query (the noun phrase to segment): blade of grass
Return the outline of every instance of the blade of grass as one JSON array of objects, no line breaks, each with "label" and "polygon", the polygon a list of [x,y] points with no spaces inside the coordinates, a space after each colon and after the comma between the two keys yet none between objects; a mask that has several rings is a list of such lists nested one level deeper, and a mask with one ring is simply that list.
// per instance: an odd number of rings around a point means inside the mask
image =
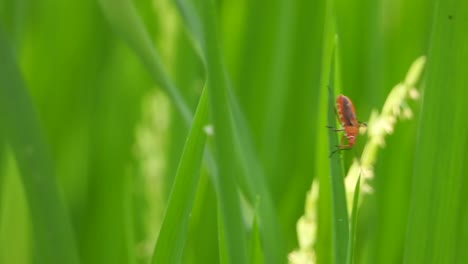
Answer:
[{"label": "blade of grass", "polygon": [[267,186],[265,174],[256,155],[249,128],[243,115],[231,90],[230,103],[231,101],[235,132],[234,137],[236,149],[243,170],[242,181],[246,183],[246,188],[245,192],[249,201],[253,203],[256,197],[261,197],[261,203],[259,203],[257,208],[258,212],[258,226],[262,239],[263,253],[266,263],[282,263],[281,260],[285,254],[283,239],[283,235],[280,231],[280,227],[277,216],[275,212],[275,207],[269,190]]},{"label": "blade of grass", "polygon": [[357,226],[359,203],[360,188],[361,180],[361,175],[360,175],[357,180],[356,185],[354,189],[354,193],[352,211],[351,219],[350,232],[348,245],[347,258],[347,263],[350,264],[354,263],[355,248],[355,244],[357,231]]},{"label": "blade of grass", "polygon": [[[428,55],[426,83],[418,131],[418,140],[416,144],[410,206],[404,257],[404,263],[454,263],[457,258],[466,248],[466,244],[457,245],[457,239],[463,239],[466,243],[466,237],[461,236],[459,223],[461,216],[466,208],[466,192],[461,192],[467,188],[465,184],[467,158],[465,149],[468,131],[466,99],[468,95],[466,88],[468,77],[466,73],[466,60],[468,53],[466,46],[468,39],[465,32],[468,15],[468,5],[467,1],[448,0],[450,1],[438,1],[436,5],[431,40],[431,48]],[[467,261],[459,259],[462,263]]]},{"label": "blade of grass", "polygon": [[259,264],[264,263],[263,253],[261,244],[261,239],[259,226],[258,217],[258,208],[259,202],[257,202],[257,204],[255,208],[254,215],[252,231],[250,245],[250,263],[255,264]]},{"label": "blade of grass", "polygon": [[[226,79],[227,87],[228,99],[231,105],[231,113],[233,120],[235,148],[236,153],[240,161],[243,172],[238,182],[246,184],[246,194],[249,201],[253,203],[257,195],[262,197],[262,202],[259,206],[258,210],[259,214],[259,226],[263,240],[264,254],[267,263],[280,263],[285,253],[282,240],[281,235],[271,196],[266,185],[264,172],[255,153],[250,132],[243,114],[240,109],[232,90],[229,78]],[[217,29],[206,30],[203,25],[215,23],[211,21],[202,21],[210,16],[204,15],[197,15],[197,9],[186,1],[177,1],[179,8],[185,20],[187,26],[191,31],[196,42],[195,44],[201,53],[201,57],[207,62],[207,55],[205,50],[215,50],[215,47],[206,47],[204,50],[205,45],[220,45],[206,40],[206,35]],[[223,69],[225,64],[222,64]]]},{"label": "blade of grass", "polygon": [[[254,150],[251,135],[247,123],[234,95],[228,77],[226,77],[228,100],[233,121],[235,147],[236,153],[240,161],[243,171],[238,182],[246,183],[246,195],[250,202],[253,203],[257,195],[262,198],[262,202],[259,206],[258,210],[259,214],[259,227],[262,234],[265,259],[267,263],[280,263],[285,253],[282,242],[281,235],[271,196],[266,185],[264,172],[259,162]],[[195,41],[195,45],[198,49],[203,60],[207,63],[207,56],[206,51],[216,50],[219,47],[206,47],[209,45],[220,45],[216,42],[214,43],[206,40],[206,34],[212,33],[213,29],[205,29],[204,25],[212,25],[214,21],[203,21],[202,18],[206,19],[211,16],[197,14],[197,10],[192,4],[187,1],[180,0],[176,2],[188,28],[189,28]],[[224,72],[223,75],[227,74],[223,63],[220,64]],[[217,56],[222,53],[218,52]]]},{"label": "blade of grass", "polygon": [[32,229],[30,223],[31,219],[28,212],[28,207],[23,186],[22,188],[21,178],[12,152],[8,151],[5,156],[1,173],[4,177],[2,189],[0,189],[0,199],[2,202],[0,209],[0,263],[32,263],[33,253],[31,240],[32,234]]},{"label": "blade of grass", "polygon": [[222,244],[221,241],[225,241],[225,231],[223,226],[224,224],[222,218],[222,216],[220,210],[218,210],[217,218],[218,224],[218,238],[220,242],[219,245],[220,245],[219,250],[219,263],[221,264],[225,264],[229,263],[229,258],[227,253],[227,249],[226,247],[221,245]]},{"label": "blade of grass", "polygon": [[46,144],[41,134],[32,103],[29,97],[20,72],[15,60],[13,49],[9,44],[5,32],[0,28],[0,104],[1,120],[6,130],[7,141],[12,148],[19,168],[29,207],[34,233],[34,245],[36,249],[38,263],[79,263],[72,227],[65,207],[60,197],[51,159],[48,154]]},{"label": "blade of grass", "polygon": [[[199,185],[197,189],[192,211],[191,213],[190,226],[187,245],[184,250],[184,263],[190,262],[186,260],[192,259],[192,263],[219,263],[220,254],[218,244],[219,239],[218,224],[218,215],[216,195],[215,191],[213,187],[212,181],[207,170],[202,170],[199,181]],[[209,146],[212,137],[208,137],[206,141],[207,146]]]},{"label": "blade of grass", "polygon": [[[1,120],[4,120],[3,115],[2,117],[0,113],[0,186],[0,190],[2,190],[3,184],[5,177],[4,168],[6,148],[6,145],[4,133],[5,130],[3,126],[3,122],[1,122]],[[2,216],[2,210],[3,202],[1,194],[0,197],[0,220]]]},{"label": "blade of grass", "polygon": [[276,141],[281,135],[282,131],[281,127],[285,126],[283,119],[286,112],[285,98],[291,95],[288,85],[291,81],[287,79],[292,75],[288,72],[293,67],[285,67],[285,65],[291,65],[291,53],[295,50],[291,47],[294,40],[291,27],[294,27],[294,20],[297,15],[295,8],[296,1],[279,1],[279,10],[281,10],[281,19],[276,19],[276,28],[278,32],[272,44],[274,48],[273,54],[276,56],[271,71],[271,76],[270,83],[266,86],[270,88],[269,95],[265,97],[266,103],[266,111],[265,120],[272,120],[265,123],[262,139],[262,145],[267,146],[264,151],[265,160],[265,164],[273,164],[273,171],[277,171],[282,157],[276,153],[280,153],[280,144],[270,144]]},{"label": "blade of grass", "polygon": [[[330,157],[330,173],[331,189],[332,211],[332,225],[333,263],[345,263],[347,258],[347,246],[349,238],[349,232],[347,206],[344,185],[344,176],[340,153],[336,153]],[[328,118],[328,124],[335,124],[336,117],[335,108],[335,97],[333,91],[335,75],[335,63],[336,44],[335,49],[330,60],[332,61],[329,74]],[[330,129],[328,133],[329,150],[331,154],[335,150],[338,143],[336,132]]]},{"label": "blade of grass", "polygon": [[[237,188],[235,169],[232,161],[235,148],[232,140],[234,137],[232,120],[228,94],[228,81],[226,71],[222,57],[220,48],[215,19],[216,15],[213,3],[209,1],[201,4],[200,9],[200,17],[206,20],[200,20],[201,24],[199,38],[201,44],[200,46],[205,63],[207,74],[207,85],[209,93],[209,103],[215,131],[214,142],[215,156],[218,166],[218,176],[214,183],[217,194],[222,227],[222,233],[225,239],[220,241],[220,246],[226,248],[226,259],[228,263],[247,263],[246,252],[246,245],[239,198]],[[179,7],[184,7],[191,10],[192,5],[186,1],[178,1]],[[195,14],[191,12],[186,12],[186,15]]]},{"label": "blade of grass", "polygon": [[207,109],[206,90],[204,90],[200,99],[193,123],[189,133],[179,165],[173,187],[170,196],[166,211],[154,252],[152,263],[180,263],[183,249],[186,240],[190,216],[200,173],[200,164],[202,160],[206,137],[204,130],[205,122],[207,118],[208,111]]},{"label": "blade of grass", "polygon": [[188,125],[192,119],[192,115],[190,110],[174,83],[169,77],[162,64],[160,56],[158,52],[153,45],[150,37],[144,26],[143,22],[131,0],[99,0],[101,8],[110,24],[127,42],[139,57],[149,71],[154,80],[161,88],[165,90],[180,113]]},{"label": "blade of grass", "polygon": [[[317,263],[332,263],[333,253],[332,224],[330,220],[332,216],[331,195],[331,183],[329,179],[329,159],[327,153],[328,148],[326,140],[328,133],[327,129],[322,127],[327,124],[332,125],[337,122],[328,123],[327,119],[328,107],[328,92],[325,88],[329,83],[329,77],[330,73],[328,71],[331,67],[332,61],[330,60],[334,51],[335,36],[334,1],[327,0],[325,4],[324,24],[321,64],[320,89],[318,105],[319,113],[315,126],[324,129],[317,129],[316,142],[317,142],[315,166],[315,175],[318,177],[320,189],[318,201],[318,206],[317,241],[321,241],[315,245]],[[311,187],[311,193],[313,190],[313,183]]]},{"label": "blade of grass", "polygon": [[[262,169],[259,165],[258,160],[252,148],[251,137],[243,115],[239,108],[233,95],[228,96],[232,104],[232,116],[236,120],[235,125],[237,133],[235,139],[242,142],[236,144],[237,147],[243,146],[242,153],[237,148],[237,153],[241,161],[244,170],[243,177],[248,186],[246,193],[249,200],[252,204],[256,193],[262,197],[262,203],[259,208],[259,219],[261,232],[267,253],[267,259],[272,263],[279,263],[284,253],[279,225],[277,219],[271,197],[266,186],[265,177]],[[161,65],[161,61],[157,52],[150,51],[151,47],[150,38],[130,1],[120,0],[116,2],[105,0],[100,0],[101,6],[110,23],[122,36],[126,40],[139,56],[148,68],[156,82],[162,86],[166,91],[177,90],[175,86],[168,76]],[[179,6],[180,11],[187,22],[189,28],[196,40],[194,44],[200,53],[204,40],[200,37],[202,32],[201,23],[192,6],[177,2]],[[173,101],[180,101],[175,104],[177,108],[182,114],[189,111],[183,109],[189,109],[179,100],[181,96],[175,96],[177,92],[168,93]],[[217,170],[213,161],[212,155],[208,153],[207,157],[208,166],[212,175]],[[184,121],[189,122],[190,117],[186,117]],[[141,39],[141,41],[135,41],[135,39]]]},{"label": "blade of grass", "polygon": [[[459,217],[457,225],[457,229],[459,232],[457,236],[457,247],[456,249],[458,253],[456,257],[455,263],[460,264],[464,263],[468,258],[468,253],[466,249],[466,245],[468,242],[468,207],[467,203],[461,203],[459,209]],[[464,199],[467,199],[466,195],[468,192],[468,177],[462,177],[460,184],[461,188],[460,193],[465,195]],[[464,149],[468,149],[468,133],[466,133],[464,141]],[[462,168],[462,171],[466,171],[468,168],[468,163],[465,159],[465,164]]]}]

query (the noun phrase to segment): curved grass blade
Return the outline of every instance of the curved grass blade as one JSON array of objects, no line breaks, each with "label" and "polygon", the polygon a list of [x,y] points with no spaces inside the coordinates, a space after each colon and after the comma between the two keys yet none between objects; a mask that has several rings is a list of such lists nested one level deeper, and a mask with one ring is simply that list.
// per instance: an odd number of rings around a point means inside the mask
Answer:
[{"label": "curved grass blade", "polygon": [[[220,246],[221,245],[222,242],[220,241],[225,241],[225,233],[223,225],[224,225],[223,222],[221,213],[218,209],[217,219],[218,223],[218,238],[220,242]],[[221,246],[219,248],[219,259],[220,259],[219,263],[221,264],[225,264],[229,263],[227,252],[227,248],[225,246]]]},{"label": "curved grass blade", "polygon": [[275,207],[270,193],[265,180],[265,175],[263,170],[252,146],[254,146],[248,126],[231,90],[230,100],[232,108],[232,114],[234,122],[235,142],[237,154],[243,167],[243,177],[242,181],[246,183],[246,193],[247,197],[252,204],[256,197],[261,197],[261,201],[257,206],[258,228],[262,238],[263,256],[266,263],[282,263],[281,260],[285,254],[282,235],[280,231],[278,219],[275,211]]},{"label": "curved grass blade", "polygon": [[[253,146],[250,133],[244,117],[233,94],[227,75],[223,61],[213,69],[222,68],[219,72],[219,76],[225,76],[225,88],[227,92],[228,101],[226,103],[230,103],[230,110],[233,121],[235,149],[243,170],[241,175],[240,183],[245,183],[245,193],[252,205],[257,195],[261,197],[262,201],[258,208],[258,221],[260,232],[262,239],[263,253],[266,263],[282,263],[285,254],[279,226],[270,194],[266,185],[263,169],[260,165],[254,150],[251,146]],[[215,40],[209,40],[217,30],[213,19],[216,15],[206,13],[208,9],[213,8],[207,6],[200,8],[189,1],[183,0],[176,1],[176,2],[188,28],[191,32],[195,42],[194,44],[198,49],[202,58],[208,67],[208,72],[210,72],[209,65],[210,61],[209,52],[217,57],[220,56],[219,43]]]},{"label": "curved grass blade", "polygon": [[80,263],[70,220],[60,196],[54,173],[51,159],[48,155],[46,145],[40,131],[39,124],[34,111],[32,103],[29,97],[20,72],[15,60],[13,50],[8,41],[4,31],[0,28],[0,120],[6,130],[5,134],[8,144],[12,147],[20,172],[32,220],[34,236],[34,245],[37,255],[38,263]]},{"label": "curved grass blade", "polygon": [[220,247],[226,248],[226,261],[229,263],[247,263],[246,246],[243,223],[240,208],[240,202],[237,190],[238,186],[235,173],[236,169],[233,164],[235,149],[233,142],[234,135],[233,131],[232,112],[229,99],[229,83],[225,66],[222,58],[215,18],[216,14],[213,2],[209,1],[201,3],[195,8],[192,4],[187,1],[177,1],[178,5],[186,20],[193,20],[192,26],[192,30],[198,40],[200,50],[205,63],[207,74],[207,85],[209,93],[210,108],[215,130],[214,142],[215,156],[218,166],[218,176],[214,183],[217,193],[222,229],[223,240],[220,240]]},{"label": "curved grass blade", "polygon": [[142,20],[139,16],[136,9],[131,0],[99,0],[101,7],[109,22],[120,34],[128,43],[149,70],[152,77],[167,93],[188,125],[193,117],[190,110],[174,83],[169,77],[162,64],[160,56],[152,43],[151,39],[143,24]]},{"label": "curved grass blade", "polygon": [[[346,263],[347,256],[347,247],[349,236],[348,215],[347,211],[346,196],[344,186],[344,175],[342,166],[340,153],[336,153],[330,157],[330,173],[331,189],[332,211],[332,233],[333,255],[333,263]],[[336,124],[335,101],[335,97],[333,92],[335,73],[335,61],[336,46],[331,58],[332,61],[330,69],[329,78],[328,114],[328,124]],[[337,135],[331,128],[328,132],[329,151],[332,153],[338,144]]]},{"label": "curved grass blade", "polygon": [[179,165],[160,232],[156,245],[153,257],[152,263],[180,263],[184,246],[186,240],[191,212],[200,173],[200,165],[202,161],[203,154],[206,138],[206,134],[204,128],[208,113],[206,89],[204,89],[197,108],[192,126],[189,133]]},{"label": "curved grass blade", "polygon": [[[264,242],[263,245],[267,249],[266,258],[272,263],[280,263],[283,251],[280,230],[271,197],[266,186],[264,174],[251,147],[250,134],[246,125],[245,119],[238,107],[236,108],[234,96],[230,95],[229,99],[233,105],[232,115],[235,120],[236,132],[239,132],[234,139],[242,142],[235,145],[240,146],[246,146],[250,148],[243,149],[243,153],[239,154],[239,150],[236,150],[244,169],[243,177],[248,186],[246,191],[247,197],[252,204],[257,194],[263,199],[259,209],[259,225]],[[107,0],[101,0],[100,3],[110,23],[122,36],[131,46],[146,65],[156,81],[159,84],[167,91],[175,90],[175,92],[169,93],[179,112],[184,113],[188,112],[188,107],[181,101],[176,88],[161,65],[161,61],[157,52],[151,51],[152,47],[149,35],[145,30],[143,24],[131,2],[126,0],[111,1]],[[205,42],[202,33],[202,24],[198,17],[194,8],[190,5],[181,1],[177,1],[179,9],[185,19],[192,34],[196,39],[195,46],[202,55],[201,47]],[[212,175],[217,169],[214,160],[209,151],[206,156],[208,167]],[[185,118],[186,123],[190,122],[190,117]],[[190,114],[182,114],[185,116],[190,116]],[[140,38],[140,42],[135,40]]]},{"label": "curved grass blade", "polygon": [[355,239],[356,241],[357,226],[359,203],[360,189],[361,179],[361,175],[359,175],[354,191],[353,202],[352,212],[351,219],[350,232],[348,245],[347,262],[349,264],[350,264],[354,263]]},{"label": "curved grass blade", "polygon": [[[328,132],[325,128],[317,131],[316,143],[317,142],[315,165],[316,164],[315,174],[319,181],[320,190],[318,202],[318,218],[317,241],[322,241],[316,244],[315,248],[316,252],[316,259],[318,263],[332,263],[333,255],[332,223],[330,220],[332,216],[331,196],[331,182],[329,179],[329,157],[325,154],[330,147],[323,141],[328,137]],[[335,29],[334,9],[332,0],[327,0],[325,4],[324,25],[321,65],[320,86],[325,87],[329,86],[330,78],[330,74],[329,70],[334,68],[330,65],[334,62],[329,58],[332,58],[334,53],[336,36]],[[325,124],[332,125],[337,122],[329,123],[328,118],[328,91],[322,88],[320,91],[318,102],[319,104],[318,108],[321,114],[319,115],[315,123],[316,127],[323,127]]]},{"label": "curved grass blade", "polygon": [[[5,134],[4,136],[5,129],[3,123],[1,120],[5,120],[4,119],[1,113],[0,116],[0,189],[1,191],[2,189],[3,180],[5,177],[2,172],[3,172],[4,166],[4,161],[6,150],[6,143]],[[1,211],[2,201],[0,196],[0,213]],[[1,218],[1,214],[0,216]]]},{"label": "curved grass blade", "polygon": [[[468,15],[468,2],[455,0],[437,1],[434,12],[434,20],[427,64],[426,78],[423,96],[423,104],[419,123],[416,146],[414,153],[414,166],[412,178],[411,195],[403,263],[466,263],[466,248],[468,240],[467,233],[460,230],[466,229],[467,220],[463,218],[467,209],[467,196],[466,165],[468,161],[466,153],[468,126],[466,119],[468,112],[466,105],[468,76],[466,72],[466,60],[468,53],[466,46],[468,39],[465,31]],[[444,140],[434,140],[440,138]]]},{"label": "curved grass blade", "polygon": [[255,208],[254,214],[252,231],[250,245],[250,263],[253,264],[259,264],[264,263],[264,260],[262,248],[261,244],[262,244],[260,233],[258,218],[258,207],[259,203],[258,202]]}]

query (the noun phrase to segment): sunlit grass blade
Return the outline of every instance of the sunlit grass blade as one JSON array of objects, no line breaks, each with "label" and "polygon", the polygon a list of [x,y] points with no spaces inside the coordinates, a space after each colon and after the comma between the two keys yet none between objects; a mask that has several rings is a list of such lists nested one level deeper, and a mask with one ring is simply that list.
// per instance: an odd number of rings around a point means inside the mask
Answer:
[{"label": "sunlit grass blade", "polygon": [[155,81],[166,91],[187,124],[190,122],[192,115],[187,104],[183,99],[179,91],[172,80],[171,80],[162,64],[160,56],[152,43],[151,39],[132,1],[130,0],[100,0],[101,7],[108,20],[111,25],[131,47],[140,58],[147,68]]},{"label": "sunlit grass blade", "polygon": [[[333,262],[338,264],[339,263],[346,263],[347,247],[349,236],[348,216],[344,183],[344,176],[340,152],[334,154],[329,158],[330,166],[331,196],[332,206],[332,230],[333,252]],[[335,50],[331,58],[332,61],[329,74],[329,79],[328,114],[328,124],[336,124],[335,99],[333,91],[335,75],[335,63],[336,45]],[[329,148],[330,153],[334,152],[338,146],[338,142],[336,132],[329,128],[328,136]]]},{"label": "sunlit grass blade", "polygon": [[466,204],[468,185],[466,178],[466,165],[468,161],[466,153],[468,126],[466,119],[468,112],[466,105],[468,76],[466,72],[466,58],[468,57],[466,27],[468,15],[468,1],[449,0],[447,1],[437,1],[431,39],[431,48],[428,55],[425,87],[423,91],[422,109],[418,131],[418,137],[414,154],[414,165],[412,181],[411,197],[404,258],[404,263],[464,263],[468,260],[459,257],[466,255],[467,234],[459,231],[465,228],[466,220],[462,218],[467,208]]},{"label": "sunlit grass blade", "polygon": [[180,263],[187,235],[190,216],[200,173],[200,165],[202,161],[206,137],[204,128],[208,113],[206,89],[204,90],[200,99],[198,107],[185,146],[179,165],[173,187],[171,192],[164,219],[159,235],[153,257],[152,263]]},{"label": "sunlit grass blade", "polygon": [[[174,85],[167,75],[162,66],[158,55],[151,45],[150,39],[144,28],[143,24],[131,2],[123,0],[118,2],[102,0],[101,4],[110,24],[114,26],[129,43],[149,68],[154,78],[162,87],[166,89],[179,110],[185,116],[190,116],[185,114],[186,105],[182,102]],[[202,33],[201,21],[196,17],[192,16],[197,14],[190,4],[186,3],[177,3],[184,8],[184,16],[191,18],[190,28],[195,32],[194,36],[197,37],[198,43],[205,43],[204,36]],[[213,167],[210,165],[211,155],[208,155],[208,162],[211,168],[212,174],[214,174]],[[197,45],[198,48],[204,45]],[[224,76],[223,72],[220,76]],[[141,41],[136,41],[137,38]],[[275,215],[270,213],[270,216]]]},{"label": "sunlit grass blade", "polygon": [[[244,154],[237,150],[245,169],[250,169],[250,171],[245,171],[243,181],[247,183],[247,194],[251,201],[257,191],[261,196],[265,198],[265,203],[259,211],[263,220],[259,223],[265,223],[264,228],[260,227],[263,230],[262,235],[265,239],[266,256],[271,263],[280,261],[282,251],[279,243],[274,242],[279,238],[271,235],[279,234],[273,211],[273,206],[271,206],[271,199],[265,186],[263,174],[261,169],[258,165],[258,163],[252,164],[256,159],[252,149],[246,149]],[[190,3],[186,1],[177,1],[178,5],[189,29],[191,30],[194,37],[197,41],[196,45],[201,49],[202,56],[208,68],[208,74],[210,77],[210,64],[217,61],[211,61],[210,56],[213,54],[215,59],[220,53],[217,49],[217,40],[206,40],[217,28],[203,28],[207,25],[212,25],[214,15],[198,15],[195,7]],[[229,81],[225,79],[225,83],[227,92],[221,96],[230,97],[226,103],[230,102],[234,123],[235,132],[234,137],[238,143],[236,146],[252,146],[243,118],[232,95],[230,92]],[[220,76],[225,76],[224,69],[219,72]],[[199,18],[212,19],[207,22]],[[254,177],[247,177],[250,175]]]},{"label": "sunlit grass blade", "polygon": [[244,171],[242,180],[246,185],[246,196],[252,204],[257,197],[260,197],[261,201],[257,206],[258,218],[257,217],[259,231],[262,238],[263,254],[267,263],[281,263],[281,259],[285,254],[283,239],[281,234],[277,216],[275,212],[275,207],[265,179],[265,174],[256,155],[250,132],[245,119],[235,99],[234,95],[231,94],[230,99],[232,110],[232,114],[234,122],[235,141],[236,151]]},{"label": "sunlit grass blade", "polygon": [[227,247],[223,244],[226,238],[225,237],[225,231],[221,211],[218,210],[217,218],[218,224],[217,228],[218,228],[219,249],[219,263],[221,264],[225,264],[230,263],[229,261],[229,257],[227,251]]},{"label": "sunlit grass blade", "polygon": [[[227,73],[222,57],[219,42],[218,30],[215,19],[216,13],[212,2],[201,3],[200,11],[202,14],[189,11],[185,13],[186,16],[191,15],[200,16],[201,28],[198,29],[204,33],[198,36],[201,43],[200,47],[205,63],[207,74],[207,84],[209,95],[209,102],[211,114],[214,125],[214,139],[215,159],[218,165],[218,170],[217,177],[214,182],[218,200],[222,229],[223,240],[220,240],[220,247],[225,248],[226,252],[227,263],[247,263],[245,234],[240,207],[240,203],[235,173],[237,169],[233,166],[234,152],[235,148],[232,139],[234,138],[231,112],[228,95],[229,96]],[[192,11],[191,4],[186,1],[180,1],[178,5]]]},{"label": "sunlit grass blade", "polygon": [[[253,144],[250,132],[243,114],[240,109],[230,86],[229,80],[226,80],[227,84],[228,101],[230,103],[234,129],[234,137],[236,149],[236,154],[240,160],[243,171],[241,182],[245,183],[247,197],[252,204],[256,196],[260,196],[262,200],[258,208],[259,227],[262,238],[265,258],[268,263],[281,263],[281,258],[285,254],[281,237],[279,226],[270,194],[266,185],[264,172],[253,148]],[[212,31],[202,28],[207,23],[214,23],[203,21],[197,13],[197,9],[188,1],[177,1],[181,13],[185,20],[187,26],[191,32],[196,42],[195,45],[201,53],[202,58],[207,62],[206,58],[207,56],[206,49],[214,49],[203,45],[216,45],[205,40],[206,34]]]},{"label": "sunlit grass blade", "polygon": [[[142,23],[131,2],[123,0],[115,2],[113,1],[102,0],[101,5],[110,23],[134,49],[149,69],[154,78],[162,87],[166,89],[180,112],[186,116],[190,116],[187,112],[187,108],[178,95],[173,83],[169,78],[161,65],[160,59],[158,54],[151,45],[149,36],[146,32]],[[257,173],[257,183],[255,183],[253,177],[245,177],[250,185],[255,187],[262,197],[263,201],[260,211],[261,218],[265,220],[266,229],[270,232],[262,232],[266,242],[264,246],[270,248],[269,252],[272,256],[271,261],[280,259],[282,248],[276,245],[281,244],[279,229],[269,193],[265,185],[263,174]],[[182,4],[184,16],[190,18],[190,27],[194,33],[193,35],[197,37],[201,35],[201,24],[197,17],[193,17],[195,11],[192,7]],[[236,120],[242,119],[243,117],[240,111],[233,111]],[[250,165],[244,167],[250,169],[258,166],[251,163],[257,159],[248,159]],[[247,141],[244,134],[240,138],[244,143]],[[203,38],[197,38],[198,42],[203,42]],[[251,157],[255,157],[252,151],[249,151]],[[251,146],[248,144],[240,144],[244,146]],[[249,197],[254,197],[251,191]],[[258,172],[262,169],[254,169]],[[252,175],[254,170],[250,170]],[[190,119],[186,118],[187,123]],[[198,48],[201,48],[196,42]]]},{"label": "sunlit grass blade", "polygon": [[214,183],[217,194],[220,213],[220,217],[222,229],[220,233],[224,239],[220,240],[220,247],[225,249],[227,263],[247,263],[245,235],[242,219],[235,172],[236,170],[233,166],[234,152],[235,148],[232,139],[234,138],[233,131],[233,126],[229,98],[229,92],[227,74],[221,54],[215,18],[216,13],[212,2],[202,3],[198,10],[199,14],[192,4],[187,1],[176,1],[185,19],[191,27],[193,35],[198,41],[201,54],[204,61],[207,73],[207,85],[209,93],[210,108],[214,126],[214,142],[215,156],[218,166],[218,172]]},{"label": "sunlit grass blade", "polygon": [[60,196],[54,173],[52,162],[47,150],[33,106],[28,94],[14,56],[13,50],[8,41],[4,31],[0,28],[0,120],[3,124],[8,144],[12,148],[21,176],[30,212],[34,235],[34,246],[36,250],[38,263],[79,263],[78,254],[70,220]]},{"label": "sunlit grass blade", "polygon": [[[2,171],[4,168],[4,161],[6,150],[6,141],[4,133],[5,130],[2,124],[4,123],[2,122],[0,122],[0,190],[2,190],[3,184],[3,183],[5,176],[2,172]],[[1,220],[2,199],[0,195],[0,218]],[[0,120],[4,120],[3,116],[0,113]]]},{"label": "sunlit grass blade", "polygon": [[351,264],[354,263],[355,248],[357,230],[358,218],[359,202],[360,190],[361,180],[361,176],[359,176],[354,189],[353,203],[351,215],[351,219],[350,230],[347,255],[347,264]]},{"label": "sunlit grass blade", "polygon": [[248,263],[255,264],[260,264],[264,263],[263,252],[262,247],[261,236],[259,228],[258,215],[258,202],[257,204],[254,213],[253,225],[251,233],[250,246],[250,251],[249,249],[250,257],[250,262]]},{"label": "sunlit grass blade", "polygon": [[[315,127],[323,129],[317,129],[317,133],[315,141],[317,141],[315,165],[316,163],[315,174],[318,179],[320,188],[318,203],[317,241],[321,241],[315,247],[317,263],[331,263],[333,258],[332,222],[330,220],[332,216],[331,195],[331,182],[329,178],[329,146],[326,139],[329,132],[324,126],[327,125],[333,126],[336,122],[329,123],[327,114],[329,110],[328,99],[328,91],[330,74],[328,71],[332,68],[331,64],[336,42],[335,26],[334,9],[332,0],[327,0],[325,4],[324,25],[321,63],[320,88],[321,88],[318,101],[319,114],[315,123]],[[313,193],[313,183],[310,192]]]}]

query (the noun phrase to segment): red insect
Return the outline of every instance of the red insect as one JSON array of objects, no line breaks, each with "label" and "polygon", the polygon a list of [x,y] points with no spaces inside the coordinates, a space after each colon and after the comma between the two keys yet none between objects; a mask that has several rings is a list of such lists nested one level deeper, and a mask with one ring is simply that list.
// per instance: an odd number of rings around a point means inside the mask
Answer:
[{"label": "red insect", "polygon": [[[335,129],[335,131],[345,131],[341,139],[340,144],[336,147],[338,148],[329,155],[331,156],[336,152],[340,150],[347,150],[352,148],[355,143],[356,138],[359,132],[360,126],[367,126],[366,124],[358,121],[356,117],[355,110],[352,101],[347,97],[343,95],[339,95],[336,100],[337,108],[337,112],[338,118],[341,123],[342,129]],[[347,144],[343,143],[345,138],[347,139]]]}]

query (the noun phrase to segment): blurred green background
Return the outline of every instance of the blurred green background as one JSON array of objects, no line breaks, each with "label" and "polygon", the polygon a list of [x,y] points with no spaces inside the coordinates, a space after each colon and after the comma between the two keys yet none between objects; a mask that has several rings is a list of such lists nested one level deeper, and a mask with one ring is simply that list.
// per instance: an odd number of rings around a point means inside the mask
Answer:
[{"label": "blurred green background", "polygon": [[[465,98],[468,94],[468,2],[461,0],[314,0],[205,0],[133,0],[70,1],[48,0],[0,0],[0,263],[198,263],[288,263],[288,253],[298,248],[296,223],[304,213],[305,198],[314,178],[327,179],[329,170],[326,131],[328,66],[336,39],[338,88],[353,100],[359,120],[366,121],[373,109],[380,110],[391,88],[403,80],[410,65],[418,56],[427,55],[427,62],[423,78],[419,83],[420,99],[410,105],[414,112],[413,119],[398,123],[379,155],[371,183],[373,192],[364,196],[359,214],[354,263],[468,263],[468,187],[467,172],[468,124]],[[317,263],[341,263],[333,258],[330,191],[325,183],[320,191],[318,211],[318,237],[313,250],[317,255]],[[172,228],[180,232],[178,237],[156,242],[159,234]],[[208,95],[208,117],[204,117],[201,95],[204,88]],[[208,137],[203,155],[204,138],[199,132],[208,129],[215,129]],[[362,151],[367,137],[360,137],[355,147],[357,153]],[[343,152],[345,171],[354,156]],[[164,261],[158,256],[169,255],[177,245],[180,252]],[[185,215],[165,213],[171,206],[175,213],[181,208],[185,206]],[[186,188],[187,192],[172,190],[173,185]],[[198,104],[197,122],[190,128]]]}]

